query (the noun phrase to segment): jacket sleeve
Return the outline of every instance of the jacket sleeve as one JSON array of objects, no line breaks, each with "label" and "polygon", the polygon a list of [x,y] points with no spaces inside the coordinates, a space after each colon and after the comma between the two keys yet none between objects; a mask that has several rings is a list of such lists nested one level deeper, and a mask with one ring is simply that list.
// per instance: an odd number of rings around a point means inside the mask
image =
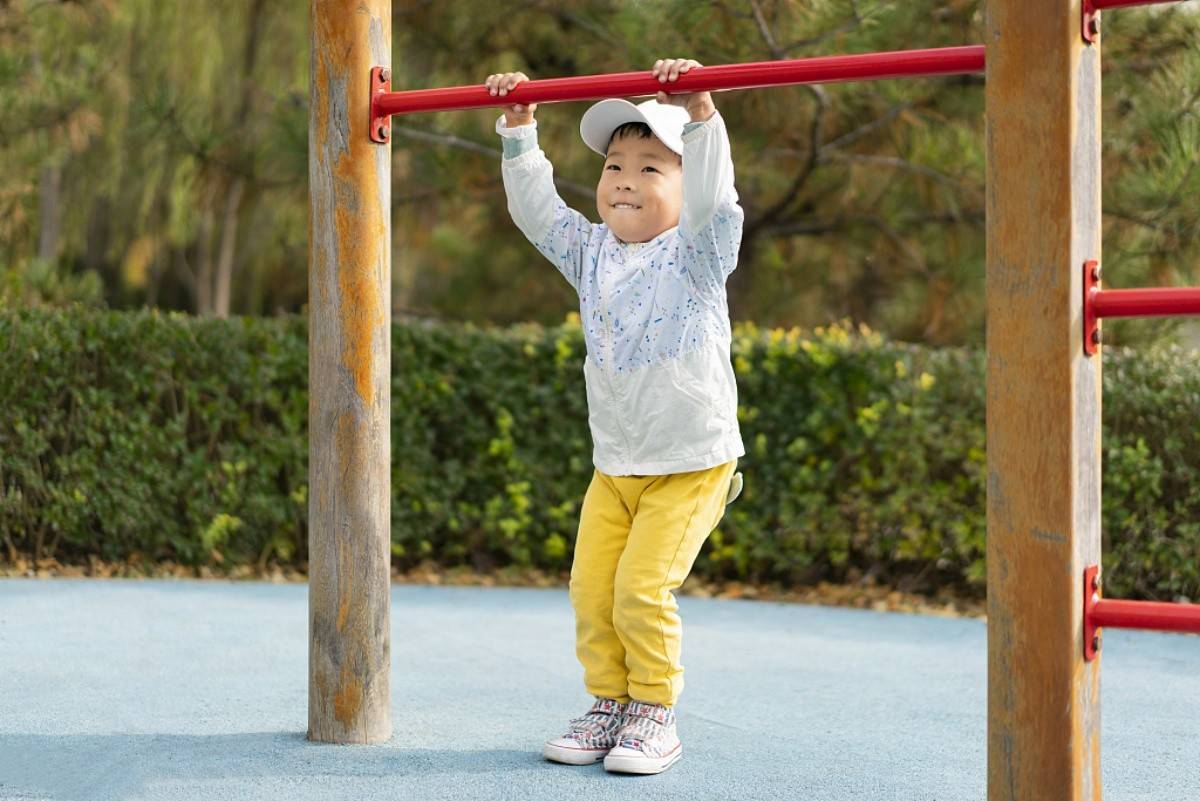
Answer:
[{"label": "jacket sleeve", "polygon": [[579,292],[583,260],[589,243],[598,228],[578,212],[568,207],[558,194],[554,185],[552,165],[537,144],[536,123],[508,128],[502,115],[496,122],[496,132],[504,138],[504,156],[502,162],[502,176],[510,214],[514,222],[527,238],[562,274],[574,289]]},{"label": "jacket sleeve", "polygon": [[683,202],[680,219],[681,261],[698,290],[711,294],[722,292],[726,281],[735,268],[742,235],[744,216],[734,185],[734,172],[729,140],[723,120],[718,112],[704,122],[687,124],[683,137]]}]

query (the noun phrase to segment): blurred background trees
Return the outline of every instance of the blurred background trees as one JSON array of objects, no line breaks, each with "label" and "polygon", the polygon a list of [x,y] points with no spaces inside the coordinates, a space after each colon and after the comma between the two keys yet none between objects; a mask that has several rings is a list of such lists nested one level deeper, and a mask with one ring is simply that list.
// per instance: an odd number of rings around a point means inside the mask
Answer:
[{"label": "blurred background trees", "polygon": [[[0,0],[0,307],[78,301],[120,308],[153,306],[214,315],[300,312],[306,303],[308,3],[291,0],[211,0],[201,3],[142,0]],[[982,76],[725,92],[715,99],[731,130],[739,191],[748,216],[740,264],[729,285],[732,316],[766,325],[810,326],[849,316],[897,338],[938,344],[978,344],[984,333],[984,126]],[[646,69],[656,58],[688,56],[707,64],[981,43],[985,5],[974,0],[713,0],[479,2],[475,0],[397,0],[394,4],[394,89],[479,83],[491,72],[521,69],[536,78]],[[394,118],[393,261],[394,314],[504,324],[520,320],[556,322],[576,305],[571,289],[539,257],[508,219],[499,172],[494,110]],[[1104,261],[1109,286],[1200,283],[1200,46],[1200,16],[1187,4],[1104,14]],[[542,145],[553,160],[563,198],[593,219],[599,161],[578,139],[578,121],[587,104],[542,104],[538,113]],[[1168,323],[1113,326],[1110,342],[1168,336]]]}]

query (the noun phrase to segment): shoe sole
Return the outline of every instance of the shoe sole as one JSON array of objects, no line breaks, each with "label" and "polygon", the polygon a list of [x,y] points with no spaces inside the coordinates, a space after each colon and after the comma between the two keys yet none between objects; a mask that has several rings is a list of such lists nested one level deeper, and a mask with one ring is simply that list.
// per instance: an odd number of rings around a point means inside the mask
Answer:
[{"label": "shoe sole", "polygon": [[573,765],[590,765],[600,761],[606,757],[609,749],[590,749],[568,748],[545,743],[542,753],[545,759],[562,764]]},{"label": "shoe sole", "polygon": [[609,756],[604,759],[604,766],[607,771],[612,772],[645,775],[651,775],[661,773],[670,767],[682,757],[681,743],[676,749],[666,756],[658,758]]}]

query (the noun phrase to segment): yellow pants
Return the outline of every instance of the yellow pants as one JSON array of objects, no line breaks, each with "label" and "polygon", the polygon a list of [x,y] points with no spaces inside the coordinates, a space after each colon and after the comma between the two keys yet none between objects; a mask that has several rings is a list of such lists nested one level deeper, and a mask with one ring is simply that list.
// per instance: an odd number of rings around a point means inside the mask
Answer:
[{"label": "yellow pants", "polygon": [[570,596],[576,619],[576,653],[583,667],[586,692],[596,696],[674,706],[683,688],[683,666],[680,661],[681,623],[673,590],[680,586],[689,573],[702,546],[723,515],[727,495],[737,460],[708,469],[680,474],[614,477],[596,470],[583,502],[570,580]]}]

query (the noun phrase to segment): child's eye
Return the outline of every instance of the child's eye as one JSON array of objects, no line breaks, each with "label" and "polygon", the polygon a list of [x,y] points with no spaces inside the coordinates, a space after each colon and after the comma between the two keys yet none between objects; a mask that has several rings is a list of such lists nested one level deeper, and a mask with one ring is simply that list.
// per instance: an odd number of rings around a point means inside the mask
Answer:
[{"label": "child's eye", "polygon": [[657,169],[653,167],[649,166],[643,168],[645,172],[647,170],[653,172],[657,172]]},{"label": "child's eye", "polygon": [[605,170],[615,170],[620,171],[620,167],[615,164],[611,164],[606,166]]}]

